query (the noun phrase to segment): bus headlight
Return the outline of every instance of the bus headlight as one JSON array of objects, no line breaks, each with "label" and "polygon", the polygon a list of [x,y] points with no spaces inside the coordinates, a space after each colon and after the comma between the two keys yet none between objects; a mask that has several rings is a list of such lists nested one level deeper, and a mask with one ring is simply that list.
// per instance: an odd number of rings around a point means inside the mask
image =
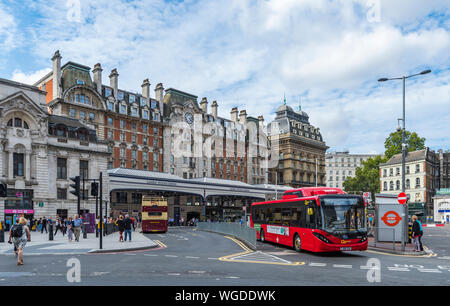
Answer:
[{"label": "bus headlight", "polygon": [[367,235],[363,236],[361,240],[359,242],[361,243],[366,241],[367,240],[367,236],[365,236]]},{"label": "bus headlight", "polygon": [[322,241],[326,243],[331,243],[327,238],[322,235],[318,233],[315,232],[312,234]]}]

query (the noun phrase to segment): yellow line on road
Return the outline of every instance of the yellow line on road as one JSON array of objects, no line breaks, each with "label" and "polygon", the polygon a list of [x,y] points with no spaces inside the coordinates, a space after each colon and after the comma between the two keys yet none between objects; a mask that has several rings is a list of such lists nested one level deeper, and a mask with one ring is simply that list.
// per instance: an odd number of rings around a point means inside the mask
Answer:
[{"label": "yellow line on road", "polygon": [[234,238],[229,236],[224,236],[227,238],[231,240],[237,244],[242,248],[244,249],[244,252],[242,252],[225,256],[219,258],[220,261],[233,262],[258,263],[261,264],[286,265],[284,266],[296,266],[305,265],[305,262],[280,263],[272,262],[268,262],[255,260],[235,259],[229,259],[235,257],[250,254],[255,252],[253,251],[240,241]]},{"label": "yellow line on road", "polygon": [[167,246],[165,244],[158,240],[155,240],[155,241],[160,247],[167,248]]}]

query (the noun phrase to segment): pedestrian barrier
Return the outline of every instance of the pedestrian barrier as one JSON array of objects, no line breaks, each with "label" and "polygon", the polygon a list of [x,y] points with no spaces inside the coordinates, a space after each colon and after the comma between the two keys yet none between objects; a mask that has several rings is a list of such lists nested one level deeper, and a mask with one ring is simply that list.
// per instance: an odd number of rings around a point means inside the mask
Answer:
[{"label": "pedestrian barrier", "polygon": [[242,225],[238,222],[234,223],[222,222],[199,222],[197,226],[199,230],[209,231],[224,234],[233,236],[237,238],[246,242],[254,248],[256,248],[256,231],[252,228],[247,227],[246,225]]}]

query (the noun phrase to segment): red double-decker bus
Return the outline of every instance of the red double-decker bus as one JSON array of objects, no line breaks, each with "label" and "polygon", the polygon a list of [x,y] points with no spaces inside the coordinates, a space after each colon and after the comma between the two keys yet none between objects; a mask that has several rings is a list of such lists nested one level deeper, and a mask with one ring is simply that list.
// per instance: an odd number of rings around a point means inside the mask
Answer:
[{"label": "red double-decker bus", "polygon": [[359,195],[350,195],[337,188],[310,187],[285,191],[281,200],[253,203],[251,207],[251,227],[257,229],[257,237],[261,242],[268,241],[293,247],[297,251],[305,250],[315,252],[325,252],[367,250],[366,206],[363,197]]},{"label": "red double-decker bus", "polygon": [[158,232],[167,232],[168,228],[167,202],[167,200],[162,197],[155,197],[143,196],[142,201],[142,229],[143,233]]}]

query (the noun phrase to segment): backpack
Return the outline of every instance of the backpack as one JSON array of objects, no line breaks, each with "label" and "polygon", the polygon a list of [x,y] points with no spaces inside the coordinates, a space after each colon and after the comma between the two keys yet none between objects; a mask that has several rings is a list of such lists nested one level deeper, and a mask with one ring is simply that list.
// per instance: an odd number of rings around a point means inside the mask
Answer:
[{"label": "backpack", "polygon": [[423,235],[423,230],[421,222],[418,220],[417,221],[419,225],[420,233],[420,235]]},{"label": "backpack", "polygon": [[14,238],[18,238],[22,237],[23,233],[23,225],[19,224],[17,224],[13,226],[12,231],[12,237]]}]

